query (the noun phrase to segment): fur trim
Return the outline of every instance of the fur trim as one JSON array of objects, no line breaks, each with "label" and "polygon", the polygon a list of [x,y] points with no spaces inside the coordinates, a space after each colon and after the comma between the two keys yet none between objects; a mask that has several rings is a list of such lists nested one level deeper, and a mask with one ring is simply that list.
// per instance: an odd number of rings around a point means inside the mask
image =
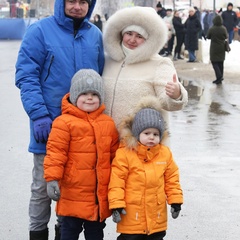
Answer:
[{"label": "fur trim", "polygon": [[141,26],[135,25],[130,25],[123,29],[122,34],[123,36],[124,34],[125,33],[129,31],[134,31],[141,35],[142,37],[146,39],[148,38],[148,34],[145,29],[144,30]]},{"label": "fur trim", "polygon": [[[132,149],[136,149],[136,148],[138,144],[138,140],[133,136],[132,129],[133,120],[137,112],[144,108],[152,108],[160,112],[161,112],[165,111],[163,110],[159,107],[159,102],[157,98],[153,96],[146,96],[148,97],[143,97],[139,103],[136,107],[136,108],[132,115],[126,116],[122,121],[119,127],[120,139],[121,141],[127,148]],[[167,129],[165,129],[161,142],[166,138],[168,137],[168,134]],[[166,119],[164,119],[165,123],[165,126],[167,126],[166,121]]]},{"label": "fur trim", "polygon": [[158,54],[159,52],[167,41],[167,36],[168,32],[167,27],[164,21],[158,15],[154,9],[149,7],[141,7],[137,7],[125,8],[118,11],[113,15],[109,18],[103,31],[103,37],[104,47],[107,53],[113,60],[118,61],[123,61],[125,57],[124,53],[121,46],[122,38],[122,30],[131,25],[137,25],[143,28],[148,34],[148,38],[145,43],[140,46],[133,51],[126,57],[125,62],[129,64],[129,63],[133,63],[145,61],[151,58],[154,54]]},{"label": "fur trim", "polygon": [[119,130],[120,136],[120,140],[127,148],[132,149],[136,149],[136,148],[138,144],[138,140],[133,136],[132,131],[132,126],[134,115],[130,116],[129,116],[124,119],[123,120],[120,125]]}]

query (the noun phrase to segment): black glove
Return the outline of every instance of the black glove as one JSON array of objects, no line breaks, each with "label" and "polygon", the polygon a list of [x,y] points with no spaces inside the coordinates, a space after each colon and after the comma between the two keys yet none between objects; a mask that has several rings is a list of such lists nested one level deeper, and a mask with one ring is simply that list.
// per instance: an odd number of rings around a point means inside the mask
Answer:
[{"label": "black glove", "polygon": [[121,221],[121,214],[126,215],[126,211],[122,208],[116,208],[118,209],[113,209],[112,212],[112,218],[113,222],[117,223]]},{"label": "black glove", "polygon": [[207,39],[204,33],[202,33],[202,36],[206,42]]},{"label": "black glove", "polygon": [[179,215],[181,208],[181,204],[172,204],[171,206],[171,210],[172,218],[176,219]]}]

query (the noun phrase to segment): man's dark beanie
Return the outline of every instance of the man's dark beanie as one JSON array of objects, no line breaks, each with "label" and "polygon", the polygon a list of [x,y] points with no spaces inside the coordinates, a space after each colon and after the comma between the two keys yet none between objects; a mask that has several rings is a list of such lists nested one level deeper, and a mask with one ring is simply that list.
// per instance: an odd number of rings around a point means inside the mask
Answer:
[{"label": "man's dark beanie", "polygon": [[88,2],[89,6],[91,6],[92,2],[92,0],[85,0]]}]

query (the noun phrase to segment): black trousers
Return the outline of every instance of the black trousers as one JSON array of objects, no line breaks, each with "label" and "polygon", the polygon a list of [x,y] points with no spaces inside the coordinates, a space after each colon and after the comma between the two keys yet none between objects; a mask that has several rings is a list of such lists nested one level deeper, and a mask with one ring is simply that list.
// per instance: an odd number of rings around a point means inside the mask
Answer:
[{"label": "black trousers", "polygon": [[166,234],[166,231],[161,231],[163,232],[158,232],[150,235],[142,234],[120,234],[117,239],[118,240],[163,240],[163,238]]},{"label": "black trousers", "polygon": [[168,54],[172,54],[172,52],[174,44],[175,35],[173,34],[172,34],[170,39],[168,41],[168,47],[167,48]]},{"label": "black trousers", "polygon": [[222,61],[220,62],[212,62],[212,66],[214,70],[216,78],[216,80],[220,80],[223,79],[224,67],[224,62]]},{"label": "black trousers", "polygon": [[86,221],[88,220],[72,217],[63,217],[62,219],[61,232],[61,240],[77,240],[79,239],[79,235],[83,230],[84,228],[84,235],[86,240],[103,240],[104,238],[104,234],[103,230],[106,226],[105,221],[101,222],[97,221]]},{"label": "black trousers", "polygon": [[184,42],[185,36],[185,34],[183,33],[176,33],[176,44],[174,52],[175,57],[176,55],[178,56],[180,55],[182,46]]}]

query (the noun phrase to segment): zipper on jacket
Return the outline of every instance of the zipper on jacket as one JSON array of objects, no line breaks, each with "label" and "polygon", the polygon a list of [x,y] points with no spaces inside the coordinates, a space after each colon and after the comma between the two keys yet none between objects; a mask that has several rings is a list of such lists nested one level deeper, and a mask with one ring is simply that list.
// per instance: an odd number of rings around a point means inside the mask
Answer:
[{"label": "zipper on jacket", "polygon": [[76,29],[74,29],[74,38],[75,38],[78,32],[78,30]]},{"label": "zipper on jacket", "polygon": [[[99,203],[98,196],[98,175],[97,168],[98,162],[98,158],[97,145],[96,148],[96,163],[95,168],[96,182],[96,187],[95,192],[96,190],[95,195],[95,202],[98,206]],[[95,138],[95,142],[96,144],[96,140]],[[94,127],[93,130],[94,132]]]},{"label": "zipper on jacket", "polygon": [[45,77],[44,82],[46,81],[50,74],[51,67],[54,59],[54,56],[52,56],[50,62],[47,73],[47,76]]},{"label": "zipper on jacket", "polygon": [[125,66],[125,60],[124,60],[121,66],[117,75],[116,80],[114,85],[113,98],[111,107],[110,116],[112,116],[113,107],[114,103],[114,99],[116,98],[114,98],[116,90],[116,86],[118,81],[119,76],[122,70]]}]

